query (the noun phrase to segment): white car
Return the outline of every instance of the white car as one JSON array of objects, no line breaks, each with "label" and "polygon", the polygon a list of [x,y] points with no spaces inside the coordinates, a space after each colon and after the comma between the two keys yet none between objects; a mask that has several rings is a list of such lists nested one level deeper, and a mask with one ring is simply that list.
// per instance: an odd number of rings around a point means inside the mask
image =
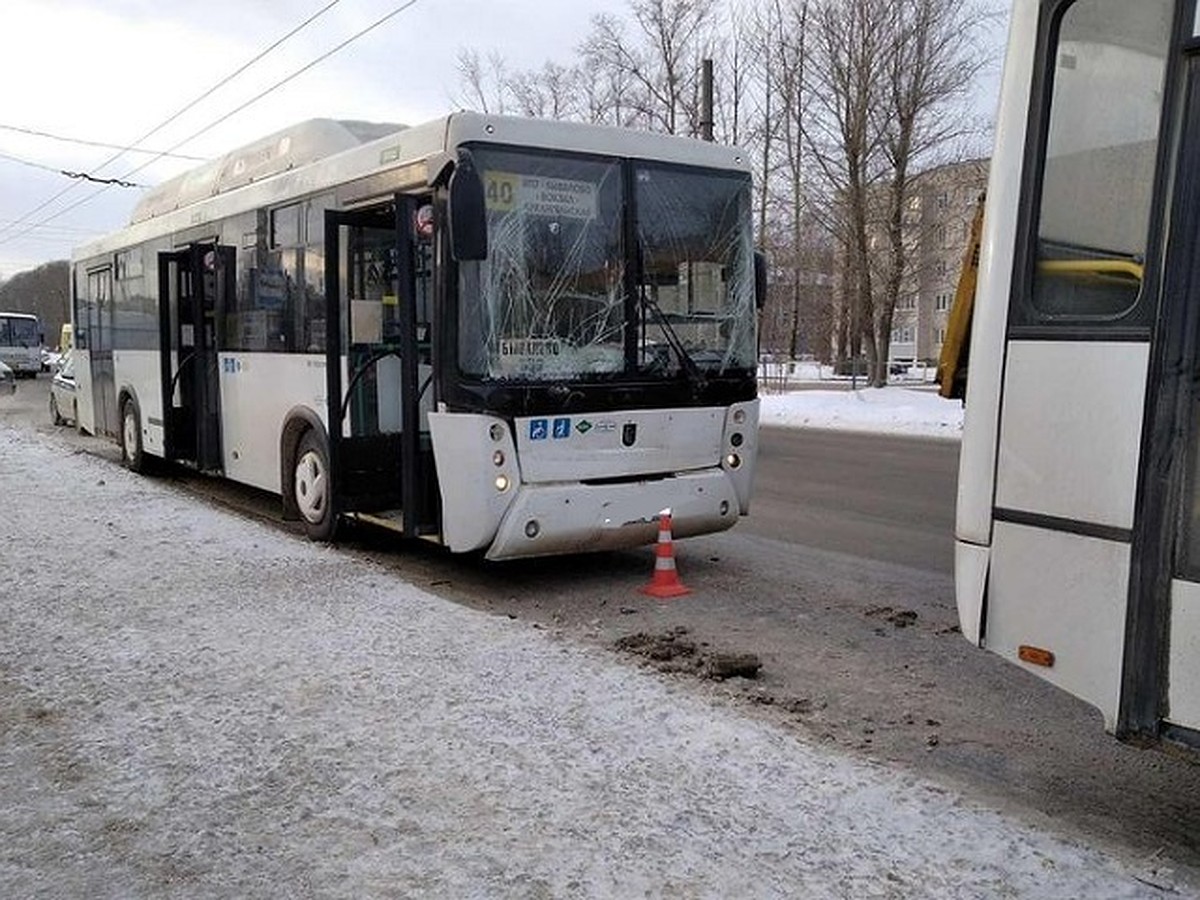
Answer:
[{"label": "white car", "polygon": [[50,385],[49,408],[52,420],[55,425],[65,424],[69,421],[77,425],[76,384],[73,361],[69,352],[63,358],[62,363],[53,377]]},{"label": "white car", "polygon": [[0,395],[15,393],[17,388],[16,381],[16,376],[13,370],[0,360]]}]

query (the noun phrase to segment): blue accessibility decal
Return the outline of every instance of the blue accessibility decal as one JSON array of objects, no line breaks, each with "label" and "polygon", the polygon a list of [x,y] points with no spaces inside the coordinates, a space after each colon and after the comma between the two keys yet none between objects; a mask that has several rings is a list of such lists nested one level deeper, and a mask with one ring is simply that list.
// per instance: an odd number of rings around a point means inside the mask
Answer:
[{"label": "blue accessibility decal", "polygon": [[571,420],[568,418],[555,418],[553,421],[553,439],[564,439],[570,437],[571,429]]},{"label": "blue accessibility decal", "polygon": [[531,440],[538,441],[547,439],[548,435],[548,428],[549,424],[547,419],[534,419],[530,421],[529,436]]}]

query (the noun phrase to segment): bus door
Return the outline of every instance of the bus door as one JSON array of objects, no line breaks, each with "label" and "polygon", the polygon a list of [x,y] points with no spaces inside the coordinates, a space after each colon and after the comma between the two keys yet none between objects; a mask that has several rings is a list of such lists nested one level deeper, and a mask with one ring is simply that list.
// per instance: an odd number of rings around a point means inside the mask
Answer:
[{"label": "bus door", "polygon": [[1144,442],[1138,514],[1146,521],[1137,532],[1135,578],[1130,597],[1129,645],[1125,658],[1122,728],[1129,733],[1162,736],[1200,748],[1200,259],[1195,250],[1200,237],[1200,182],[1191,165],[1200,149],[1200,26],[1198,22],[1178,74],[1184,86],[1178,144],[1174,152],[1176,177],[1162,188],[1173,191],[1160,312],[1154,335],[1157,351],[1152,359],[1146,438]]},{"label": "bus door", "polygon": [[328,420],[335,509],[340,513],[363,513],[412,537],[437,533],[438,512],[437,489],[426,415],[433,398],[431,354],[432,272],[432,222],[428,198],[400,195],[388,204],[351,212],[326,212],[327,320],[341,324],[327,336]]},{"label": "bus door", "polygon": [[119,431],[119,412],[117,408],[113,353],[113,327],[114,311],[111,267],[105,266],[88,272],[86,312],[87,344],[89,354],[95,434],[117,435]]},{"label": "bus door", "polygon": [[217,349],[220,325],[231,303],[235,282],[235,248],[210,244],[197,244],[176,252],[159,254],[160,302],[161,372],[163,391],[165,458],[185,462],[203,471],[219,471],[222,467]]}]

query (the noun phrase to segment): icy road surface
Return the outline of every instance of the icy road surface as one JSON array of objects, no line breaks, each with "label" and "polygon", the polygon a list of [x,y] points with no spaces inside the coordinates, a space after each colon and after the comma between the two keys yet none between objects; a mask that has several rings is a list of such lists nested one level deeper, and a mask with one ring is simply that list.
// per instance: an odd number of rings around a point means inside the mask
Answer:
[{"label": "icy road surface", "polygon": [[576,647],[530,627],[435,599],[377,567],[204,505],[105,462],[0,426],[0,575],[0,897],[853,897],[1143,897],[1161,894],[1135,878],[1137,864],[1023,824],[930,783],[813,747],[702,695],[692,685],[645,673],[600,650]]}]

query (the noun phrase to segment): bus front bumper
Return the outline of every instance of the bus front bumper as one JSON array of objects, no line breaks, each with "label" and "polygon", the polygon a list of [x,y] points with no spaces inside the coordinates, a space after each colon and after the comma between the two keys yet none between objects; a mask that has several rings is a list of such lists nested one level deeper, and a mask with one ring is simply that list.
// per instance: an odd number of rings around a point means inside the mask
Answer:
[{"label": "bus front bumper", "polygon": [[732,479],[721,469],[716,468],[655,479],[596,484],[567,484],[521,485],[485,555],[494,560],[629,548],[657,541],[659,511],[670,508],[674,538],[724,531],[735,524],[739,515],[739,503]]}]

